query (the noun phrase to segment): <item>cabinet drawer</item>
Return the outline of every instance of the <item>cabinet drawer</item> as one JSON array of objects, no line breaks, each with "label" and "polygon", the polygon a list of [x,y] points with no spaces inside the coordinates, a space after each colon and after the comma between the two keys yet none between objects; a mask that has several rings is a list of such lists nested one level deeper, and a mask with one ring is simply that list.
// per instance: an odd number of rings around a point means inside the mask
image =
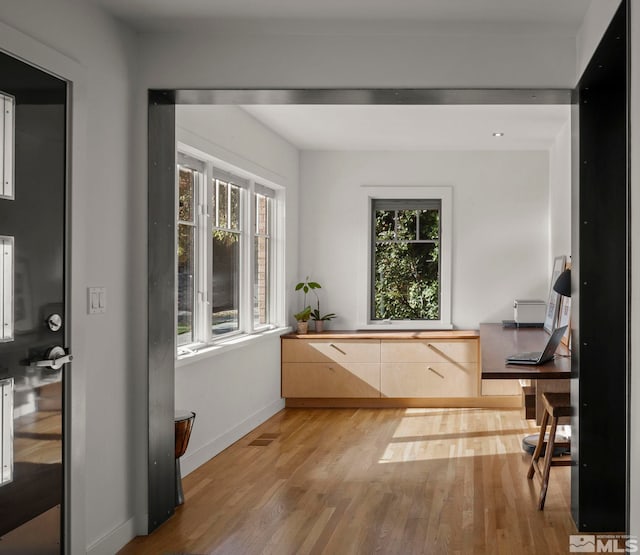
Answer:
[{"label": "cabinet drawer", "polygon": [[481,385],[482,391],[482,395],[487,396],[510,396],[521,395],[521,387],[518,380],[488,379],[483,379]]},{"label": "cabinet drawer", "polygon": [[461,363],[457,364],[447,363],[381,363],[381,393],[383,397],[400,397],[404,398],[419,397],[472,397],[477,395],[477,363]]},{"label": "cabinet drawer", "polygon": [[316,363],[325,362],[352,362],[371,363],[380,361],[380,340],[343,340],[301,339],[284,339],[282,343],[282,362],[312,362]]},{"label": "cabinet drawer", "polygon": [[380,363],[296,363],[284,362],[282,366],[282,396],[286,398],[303,398],[380,397]]},{"label": "cabinet drawer", "polygon": [[478,361],[478,340],[462,340],[382,340],[381,345],[381,362],[418,362],[449,363],[458,362],[462,363]]}]

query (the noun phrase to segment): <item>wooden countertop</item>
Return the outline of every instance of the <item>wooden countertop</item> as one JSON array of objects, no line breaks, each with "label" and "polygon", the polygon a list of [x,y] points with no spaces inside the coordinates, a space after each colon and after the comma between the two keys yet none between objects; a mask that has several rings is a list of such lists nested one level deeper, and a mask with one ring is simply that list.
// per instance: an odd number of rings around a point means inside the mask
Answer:
[{"label": "wooden countertop", "polygon": [[558,348],[554,359],[541,366],[509,365],[505,364],[505,358],[509,355],[523,352],[542,351],[549,337],[548,333],[541,328],[505,328],[500,324],[480,324],[480,339],[482,367],[482,379],[566,379],[571,377],[571,363],[570,352],[567,347],[561,344]]},{"label": "wooden countertop", "polygon": [[400,331],[350,330],[328,330],[320,333],[312,332],[305,334],[297,334],[293,333],[282,335],[282,339],[333,339],[337,340],[342,339],[397,339],[401,340],[424,339],[476,339],[480,336],[478,330],[442,330]]}]

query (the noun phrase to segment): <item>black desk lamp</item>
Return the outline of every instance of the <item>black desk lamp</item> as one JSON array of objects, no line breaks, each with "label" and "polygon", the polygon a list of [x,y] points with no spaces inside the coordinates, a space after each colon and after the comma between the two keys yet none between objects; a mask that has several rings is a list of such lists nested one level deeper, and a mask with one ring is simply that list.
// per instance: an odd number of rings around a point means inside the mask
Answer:
[{"label": "black desk lamp", "polygon": [[559,276],[555,282],[553,286],[553,290],[563,296],[567,297],[571,297],[571,270],[566,268]]}]

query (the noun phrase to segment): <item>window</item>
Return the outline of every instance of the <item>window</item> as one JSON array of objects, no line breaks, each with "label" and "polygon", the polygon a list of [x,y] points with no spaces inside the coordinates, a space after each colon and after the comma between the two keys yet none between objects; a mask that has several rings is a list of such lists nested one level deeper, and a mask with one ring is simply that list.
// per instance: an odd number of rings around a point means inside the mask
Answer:
[{"label": "window", "polygon": [[452,194],[450,187],[390,187],[372,186],[362,188],[363,205],[366,209],[366,220],[362,221],[362,244],[367,266],[361,266],[361,300],[358,314],[359,326],[363,329],[451,329],[451,324]]},{"label": "window", "polygon": [[211,282],[211,332],[213,336],[225,334],[239,329],[240,325],[241,247],[241,224],[240,205],[242,192],[237,185],[214,177],[211,182],[212,233],[211,268],[212,277]]},{"label": "window", "polygon": [[213,162],[179,153],[178,159],[177,200],[177,342],[179,355],[237,335],[274,328],[276,319],[273,300],[276,277],[272,245],[275,224],[276,196],[275,190],[249,179],[238,176],[216,167]]},{"label": "window", "polygon": [[195,292],[195,258],[196,230],[195,215],[196,211],[198,186],[202,176],[202,172],[184,165],[178,165],[178,212],[177,235],[177,305],[178,324],[177,331],[178,346],[194,342]]},{"label": "window", "polygon": [[377,199],[372,202],[373,233],[372,248],[371,320],[440,320],[440,273],[439,254],[440,232],[440,200],[399,200]]},{"label": "window", "polygon": [[269,320],[269,297],[271,265],[270,261],[271,245],[272,207],[273,190],[255,184],[253,207],[255,216],[254,237],[254,298],[253,307],[254,329],[267,325]]}]

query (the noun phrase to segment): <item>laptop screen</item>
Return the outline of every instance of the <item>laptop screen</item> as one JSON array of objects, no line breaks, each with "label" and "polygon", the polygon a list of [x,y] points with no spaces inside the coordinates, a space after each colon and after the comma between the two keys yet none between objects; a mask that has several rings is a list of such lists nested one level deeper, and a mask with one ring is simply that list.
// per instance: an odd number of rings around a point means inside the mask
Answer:
[{"label": "laptop screen", "polygon": [[554,354],[567,328],[566,325],[555,329],[551,335],[542,353],[541,359],[544,360],[550,359]]}]

